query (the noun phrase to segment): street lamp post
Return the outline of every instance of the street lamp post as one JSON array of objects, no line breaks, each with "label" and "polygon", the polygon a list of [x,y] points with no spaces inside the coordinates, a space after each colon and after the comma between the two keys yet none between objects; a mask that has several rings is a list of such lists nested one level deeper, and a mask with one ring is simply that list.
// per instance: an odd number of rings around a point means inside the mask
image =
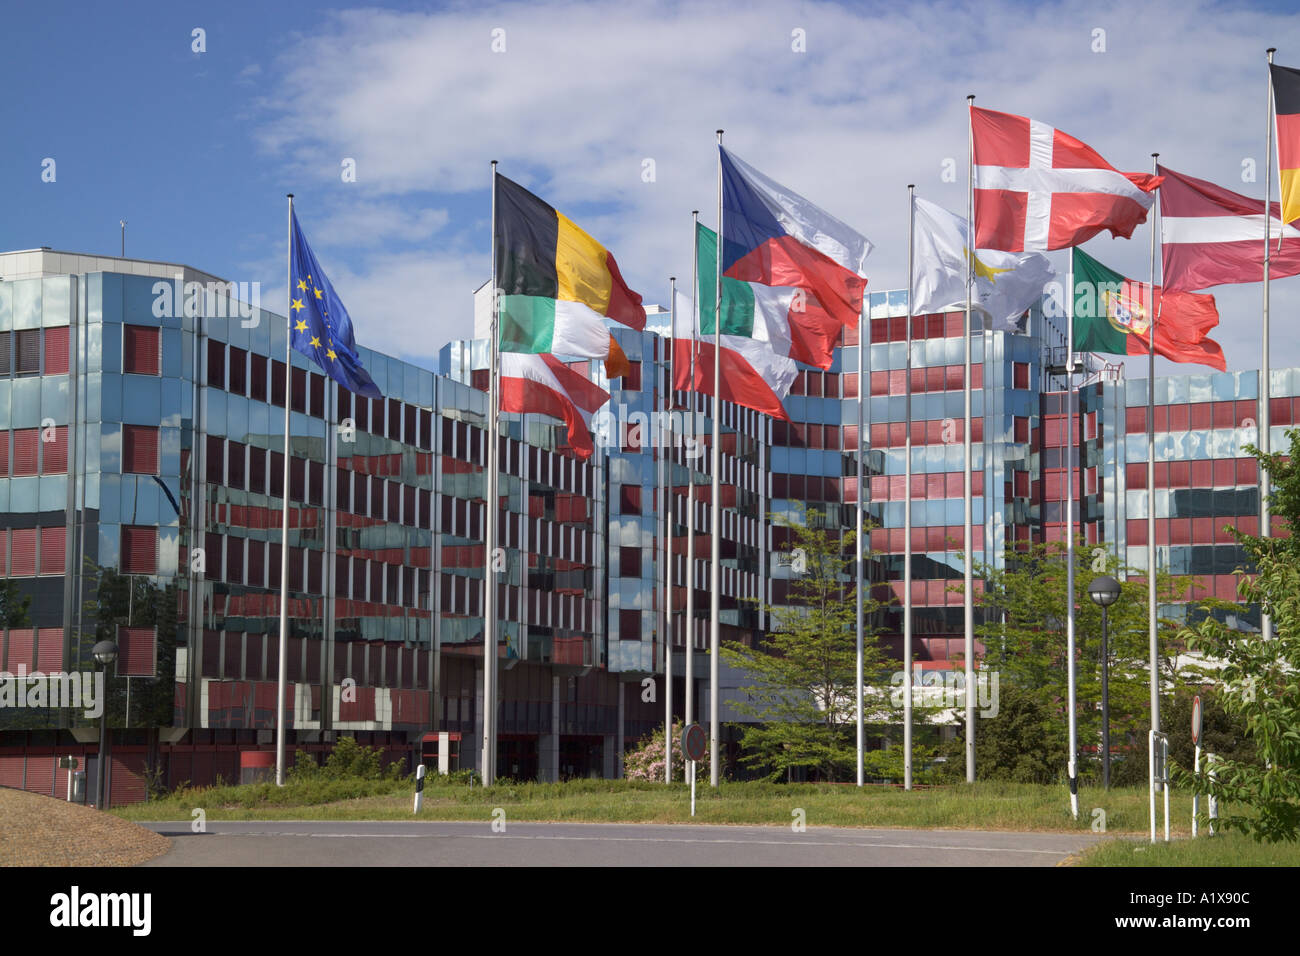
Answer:
[{"label": "street lamp post", "polygon": [[1108,791],[1110,783],[1110,736],[1108,682],[1109,659],[1108,646],[1108,609],[1120,596],[1120,584],[1115,578],[1108,575],[1102,575],[1091,582],[1088,589],[1091,600],[1101,608],[1102,616],[1102,751],[1103,787]]},{"label": "street lamp post", "polygon": [[93,657],[100,664],[104,679],[104,689],[101,695],[103,702],[103,709],[100,720],[100,738],[96,787],[96,808],[104,810],[106,764],[109,758],[108,747],[107,669],[117,658],[119,649],[117,643],[111,640],[104,640],[95,644],[92,650]]}]

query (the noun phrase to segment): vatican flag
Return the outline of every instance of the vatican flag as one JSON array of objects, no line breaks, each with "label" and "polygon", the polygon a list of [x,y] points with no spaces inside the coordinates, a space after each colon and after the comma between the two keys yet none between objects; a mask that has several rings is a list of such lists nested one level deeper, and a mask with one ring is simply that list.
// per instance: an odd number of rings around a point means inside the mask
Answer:
[{"label": "vatican flag", "polygon": [[[914,248],[911,293],[913,315],[964,308],[966,301],[965,279],[970,230],[967,221],[933,203],[918,198],[914,200]],[[1020,321],[1027,309],[1041,301],[1047,284],[1056,277],[1048,258],[1038,253],[1014,253],[978,249],[973,261],[972,310],[985,316],[992,329],[1015,332],[1024,330]]]}]

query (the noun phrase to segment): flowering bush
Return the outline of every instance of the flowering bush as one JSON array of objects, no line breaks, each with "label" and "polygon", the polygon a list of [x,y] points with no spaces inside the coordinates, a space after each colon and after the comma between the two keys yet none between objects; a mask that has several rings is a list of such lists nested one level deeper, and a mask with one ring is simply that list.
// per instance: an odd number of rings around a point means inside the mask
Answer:
[{"label": "flowering bush", "polygon": [[[665,773],[664,734],[661,727],[636,743],[624,756],[624,777],[629,780],[652,781],[663,781]],[[680,721],[673,721],[673,778],[679,781],[685,779],[687,763],[681,749],[683,725]],[[709,761],[707,752],[705,759],[698,762],[696,768],[697,778],[707,779],[709,774]]]}]

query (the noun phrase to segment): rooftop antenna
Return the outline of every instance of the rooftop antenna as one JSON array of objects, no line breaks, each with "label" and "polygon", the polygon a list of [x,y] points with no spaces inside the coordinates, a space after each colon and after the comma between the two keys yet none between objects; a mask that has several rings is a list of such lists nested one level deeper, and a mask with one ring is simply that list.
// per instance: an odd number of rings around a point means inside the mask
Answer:
[{"label": "rooftop antenna", "polygon": [[120,220],[121,234],[121,257],[125,259],[125,229],[127,222],[125,219]]}]

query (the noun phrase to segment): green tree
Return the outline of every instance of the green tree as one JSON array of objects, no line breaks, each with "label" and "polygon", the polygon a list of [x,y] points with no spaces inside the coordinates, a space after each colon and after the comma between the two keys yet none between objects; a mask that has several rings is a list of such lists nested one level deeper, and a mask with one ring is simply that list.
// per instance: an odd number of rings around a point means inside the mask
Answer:
[{"label": "green tree", "polygon": [[[1034,749],[1040,764],[1049,755],[1064,766],[1068,749],[1068,722],[1064,718],[1068,702],[1067,641],[1067,550],[1063,541],[1008,548],[1002,568],[975,563],[975,576],[988,582],[975,601],[984,613],[975,630],[986,648],[980,668],[998,672],[1000,694],[1017,693],[1036,699],[1039,709],[1051,718],[1038,725],[1046,736],[1040,743],[1023,737],[1020,746]],[[1109,609],[1109,692],[1112,748],[1124,748],[1149,727],[1149,646],[1147,585],[1136,570],[1121,567],[1112,552],[1087,545],[1079,538],[1074,550],[1077,727],[1080,750],[1100,753],[1102,614],[1086,590],[1093,578],[1105,573],[1122,580],[1120,597]],[[1158,647],[1162,694],[1168,698],[1185,677],[1177,669],[1177,656],[1182,647],[1175,622],[1163,619],[1158,622]],[[1164,572],[1157,575],[1158,602],[1169,605],[1186,600],[1186,588]],[[1003,735],[995,722],[1022,718],[1001,707],[997,716],[977,724],[977,770],[980,734]],[[1089,771],[1101,772],[1099,759]]]},{"label": "green tree", "polygon": [[[793,519],[777,514],[772,519],[789,537],[791,574],[788,605],[761,605],[771,618],[772,630],[757,647],[727,641],[722,650],[723,659],[752,677],[754,684],[740,688],[748,697],[733,703],[736,710],[761,722],[743,725],[741,762],[767,771],[774,779],[795,768],[805,768],[824,781],[843,777],[855,766],[856,674],[855,533],[833,534],[823,526],[822,514],[814,508]],[[896,668],[874,641],[878,629],[867,625],[864,636],[864,682],[874,690],[863,706],[869,715],[888,706],[889,673]],[[878,600],[864,597],[864,620],[871,621],[881,606]]]},{"label": "green tree", "polygon": [[[1191,646],[1225,662],[1219,674],[1223,689],[1220,698],[1227,713],[1243,721],[1246,735],[1257,750],[1254,757],[1224,758],[1215,762],[1216,779],[1210,779],[1206,768],[1198,775],[1179,769],[1175,778],[1191,784],[1197,792],[1210,794],[1234,811],[1220,817],[1222,827],[1242,831],[1262,842],[1293,842],[1300,838],[1300,558],[1300,539],[1252,536],[1234,529],[1233,534],[1256,568],[1254,579],[1242,574],[1237,590],[1242,603],[1257,603],[1272,621],[1273,637],[1231,629],[1212,612],[1183,632]],[[1287,528],[1294,529],[1300,516],[1300,430],[1288,430],[1290,445],[1288,455],[1264,454],[1249,445],[1246,450],[1257,457],[1272,481],[1271,509]],[[1213,611],[1216,605],[1207,601],[1206,610]]]}]

